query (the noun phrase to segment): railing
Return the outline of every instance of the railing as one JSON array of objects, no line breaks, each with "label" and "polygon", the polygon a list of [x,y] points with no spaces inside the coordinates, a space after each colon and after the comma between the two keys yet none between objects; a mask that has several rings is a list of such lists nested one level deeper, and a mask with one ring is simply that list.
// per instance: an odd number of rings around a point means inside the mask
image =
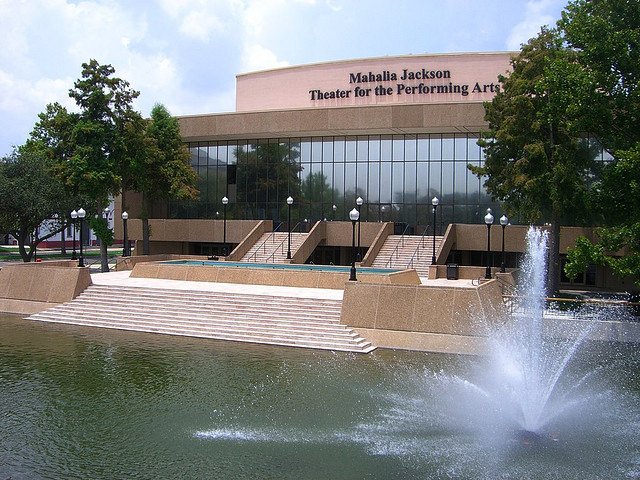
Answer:
[{"label": "railing", "polygon": [[[265,263],[275,263],[275,254],[280,250],[284,255],[284,243],[288,242],[288,237],[284,239],[274,248],[273,245],[277,242],[276,237],[276,233],[285,233],[276,231],[283,225],[282,221],[274,230],[254,251],[246,260],[248,262],[256,262],[258,254],[267,255],[268,251],[272,253],[262,261]],[[293,232],[299,227],[300,223],[299,221],[292,229]],[[267,252],[267,244],[272,243]]]},{"label": "railing", "polygon": [[420,238],[420,241],[407,264],[407,268],[414,268],[414,259],[419,262],[420,258],[420,250],[422,246],[423,250],[426,246],[424,242],[427,230],[428,230],[429,226],[426,226]]},{"label": "railing", "polygon": [[502,295],[504,296],[509,295],[514,295],[515,291],[515,287],[512,283],[507,281],[503,278],[500,276],[495,275],[494,279],[496,280],[502,291]]},{"label": "railing", "polygon": [[[552,298],[544,298],[545,306],[543,314],[544,318],[590,319],[601,318],[604,310],[607,314],[607,317],[612,317],[616,320],[634,321],[636,322],[640,321],[640,303],[623,300],[585,299],[562,298],[554,297]],[[522,301],[527,297],[513,295],[503,295],[503,298],[510,314],[522,314],[527,313]]]},{"label": "railing", "polygon": [[284,250],[284,246],[285,242],[289,239],[285,239],[280,242],[280,243],[272,252],[269,256],[263,260],[263,263],[275,263],[275,254],[278,253],[278,249],[283,256],[285,252]]},{"label": "railing", "polygon": [[394,254],[395,254],[397,260],[398,256],[399,249],[401,246],[404,247],[404,240],[405,234],[409,228],[409,225],[407,224],[401,235],[401,236],[396,245],[394,249],[390,255],[388,260],[383,267],[387,268],[392,267],[392,262]]}]

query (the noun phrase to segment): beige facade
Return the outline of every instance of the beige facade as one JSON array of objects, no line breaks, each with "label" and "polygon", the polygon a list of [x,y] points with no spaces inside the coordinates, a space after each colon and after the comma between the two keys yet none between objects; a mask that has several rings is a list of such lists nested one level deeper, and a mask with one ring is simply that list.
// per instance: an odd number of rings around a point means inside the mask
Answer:
[{"label": "beige facade", "polygon": [[298,66],[238,75],[236,108],[238,112],[293,109],[393,105],[401,104],[474,103],[491,100],[497,88],[497,75],[507,73],[512,52],[494,53],[417,55],[371,58]]},{"label": "beige facade", "polygon": [[[512,52],[463,54],[419,55],[352,60],[291,67],[238,75],[236,82],[236,113],[192,115],[180,117],[181,131],[186,142],[213,140],[274,138],[309,136],[478,132],[486,128],[482,102],[490,100],[495,95],[498,75],[508,72]],[[347,93],[327,96],[323,95],[337,92]],[[356,91],[369,91],[360,96]]]},{"label": "beige facade", "polygon": [[[458,140],[470,150],[475,137],[487,128],[483,104],[495,95],[498,75],[507,73],[512,52],[435,55],[418,55],[351,60],[291,67],[237,75],[236,113],[186,115],[179,118],[181,133],[192,150],[205,152],[204,163],[198,163],[199,171],[224,168],[240,159],[230,157],[232,148],[287,139],[289,143],[303,139],[310,143],[338,138],[345,142],[374,138],[377,146],[386,138],[393,142],[398,138],[417,142],[416,164],[433,162],[433,138],[443,146],[437,157],[439,176],[456,179],[449,187],[432,183],[431,175],[422,200],[416,192],[418,205],[414,205],[417,233],[430,223],[430,200],[434,194],[441,198],[441,212],[458,197],[456,182],[466,168],[467,160],[480,163],[482,157],[446,157],[445,139],[458,148]],[[223,222],[221,217],[182,219],[168,214],[166,206],[160,205],[156,210],[157,217],[150,220],[152,228],[151,253],[195,254],[194,245],[203,244],[218,245],[222,243]],[[488,197],[479,188],[477,201],[471,196],[457,209],[466,210],[467,225],[460,221],[452,207],[448,219],[441,220],[440,234],[444,234],[449,223],[457,228],[449,231],[438,254],[438,264],[445,265],[451,252],[472,252],[461,259],[475,265],[483,265],[478,260],[486,249],[486,227],[481,223],[485,208]],[[347,258],[351,234],[346,215],[352,206],[358,186],[349,191],[349,180],[345,169],[342,216],[318,228],[312,214],[309,226],[312,235],[292,260],[298,263],[308,261],[315,248],[332,246],[342,249],[342,256]],[[386,204],[381,195],[377,201],[365,195],[365,204],[370,216],[363,223],[361,245],[369,250],[364,254],[363,265],[372,262],[386,237],[393,233],[394,218],[385,218],[385,212],[393,211],[397,192],[393,190]],[[254,218],[230,218],[226,225],[227,242],[237,249],[229,255],[229,260],[239,260],[258,236],[276,225],[276,219]],[[512,254],[510,263],[515,266],[516,255],[524,251],[524,227],[509,227],[504,249]],[[561,252],[565,254],[579,233],[593,233],[563,228]],[[615,286],[633,288],[624,281],[618,282],[600,270],[595,287]],[[420,175],[421,170],[403,167],[404,183],[420,184],[422,178],[408,179],[410,175]],[[142,231],[133,213],[130,223],[130,238],[140,241]],[[500,251],[500,227],[496,225],[491,232],[493,252]],[[332,198],[322,207],[323,217],[330,217]],[[426,144],[427,157],[420,157],[420,143],[425,138]],[[220,160],[218,145],[225,145],[227,158]],[[406,158],[389,157],[389,163],[408,162]],[[234,204],[237,188],[234,184],[230,200]],[[317,159],[302,167],[308,170]],[[208,197],[221,198],[222,194],[218,192]],[[121,228],[117,225],[116,237],[121,236]],[[413,208],[405,201],[401,208]],[[222,207],[213,204],[213,212]],[[496,219],[502,214],[495,210]]]}]

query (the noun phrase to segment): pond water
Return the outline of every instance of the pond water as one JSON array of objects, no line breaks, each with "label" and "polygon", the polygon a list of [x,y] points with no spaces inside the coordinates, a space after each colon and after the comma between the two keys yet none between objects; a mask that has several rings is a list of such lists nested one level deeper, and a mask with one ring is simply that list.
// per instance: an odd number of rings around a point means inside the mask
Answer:
[{"label": "pond water", "polygon": [[583,415],[583,424],[564,436],[539,444],[517,436],[496,441],[456,422],[434,379],[442,375],[472,376],[482,358],[384,350],[359,355],[42,324],[4,315],[0,320],[0,479],[157,479],[161,478],[212,479],[544,479],[640,478],[640,356],[637,346],[589,344],[567,373],[581,378],[586,370],[597,372],[598,404]]},{"label": "pond water", "polygon": [[[350,273],[350,266],[303,264],[271,263],[236,262],[228,261],[196,260],[167,260],[158,262],[162,264],[185,266],[205,266],[227,268],[264,269],[294,271],[316,271],[334,273]],[[402,269],[397,269],[370,267],[358,267],[358,273],[369,274],[387,275],[402,271]]]}]

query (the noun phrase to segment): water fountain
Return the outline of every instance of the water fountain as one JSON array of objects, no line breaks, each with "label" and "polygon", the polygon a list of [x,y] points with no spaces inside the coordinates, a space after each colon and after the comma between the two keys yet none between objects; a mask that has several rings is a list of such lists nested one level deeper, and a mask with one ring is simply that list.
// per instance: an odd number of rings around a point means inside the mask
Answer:
[{"label": "water fountain", "polygon": [[527,253],[521,267],[522,274],[516,293],[518,305],[516,313],[501,322],[489,326],[489,365],[481,377],[484,387],[475,386],[475,391],[481,394],[486,400],[500,406],[498,412],[514,431],[516,437],[521,439],[525,444],[535,443],[550,437],[557,440],[551,432],[546,432],[549,423],[554,419],[590,400],[589,396],[578,395],[579,389],[594,372],[589,371],[581,379],[567,385],[560,382],[571,360],[596,324],[592,322],[568,324],[563,338],[551,338],[544,335],[544,315],[546,292],[547,232],[531,227],[527,235]]},{"label": "water fountain", "polygon": [[634,384],[636,372],[629,372],[621,361],[611,361],[613,345],[587,341],[599,321],[568,322],[561,338],[547,334],[544,321],[547,245],[547,233],[532,227],[528,232],[528,251],[523,262],[516,296],[519,300],[515,312],[502,319],[477,319],[486,327],[489,346],[487,358],[470,360],[462,371],[453,373],[449,367],[435,373],[431,370],[407,372],[400,382],[406,390],[403,394],[388,394],[382,429],[388,428],[396,438],[407,432],[423,436],[420,446],[410,454],[441,452],[442,456],[459,458],[446,468],[445,478],[469,475],[476,478],[547,478],[552,471],[560,478],[635,478],[640,474],[640,453],[638,449],[640,418],[638,398],[625,392],[625,382]]},{"label": "water fountain", "polygon": [[637,345],[590,341],[594,321],[570,324],[571,329],[561,328],[562,338],[549,335],[543,320],[546,237],[541,231],[529,231],[530,251],[522,268],[519,315],[477,320],[486,326],[490,353],[485,358],[380,349],[366,356],[107,331],[100,332],[0,317],[0,478],[66,478],[70,471],[79,478],[252,478],[491,479],[564,479],[640,478],[640,352]]}]

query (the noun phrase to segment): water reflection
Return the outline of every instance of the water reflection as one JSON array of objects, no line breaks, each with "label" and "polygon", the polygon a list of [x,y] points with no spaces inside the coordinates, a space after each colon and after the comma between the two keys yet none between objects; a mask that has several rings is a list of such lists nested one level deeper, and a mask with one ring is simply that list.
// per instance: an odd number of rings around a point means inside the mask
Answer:
[{"label": "water reflection", "polygon": [[[81,478],[335,478],[548,478],[551,471],[563,478],[598,478],[604,471],[618,478],[633,478],[640,470],[639,375],[628,375],[616,386],[625,396],[624,410],[609,413],[618,420],[616,432],[602,432],[601,452],[581,452],[562,445],[535,454],[516,445],[502,457],[496,456],[494,446],[447,422],[446,399],[438,398],[434,382],[440,371],[469,375],[479,359],[379,350],[370,356],[305,350],[32,323],[13,317],[1,317],[0,328],[0,479]],[[624,350],[598,349],[584,354],[603,365],[603,372],[611,365],[624,372],[639,372],[640,356],[634,348]],[[599,469],[584,465],[598,458]]]}]

